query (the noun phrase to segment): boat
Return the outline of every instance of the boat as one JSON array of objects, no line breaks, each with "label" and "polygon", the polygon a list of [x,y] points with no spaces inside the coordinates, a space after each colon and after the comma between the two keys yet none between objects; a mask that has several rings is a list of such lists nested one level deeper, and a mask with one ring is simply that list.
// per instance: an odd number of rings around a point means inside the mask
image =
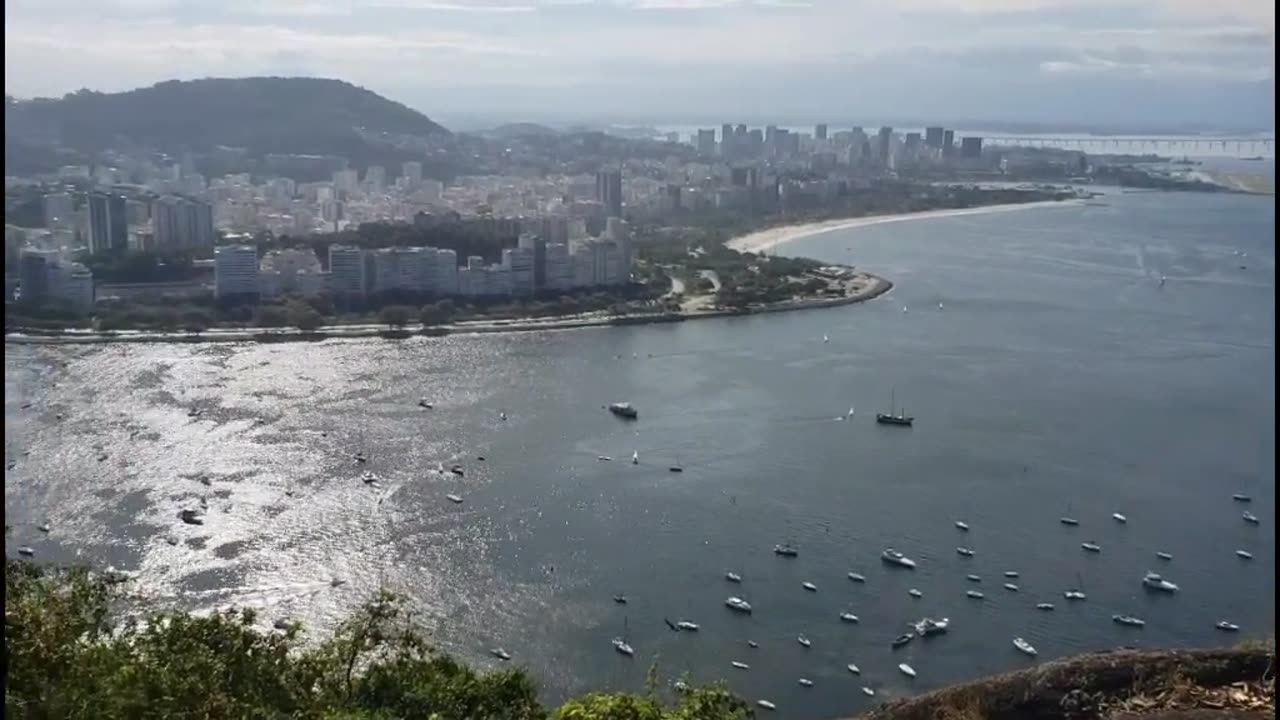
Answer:
[{"label": "boat", "polygon": [[851,673],[856,675],[860,675],[860,668],[855,664],[849,663],[851,664],[846,665],[846,669]]},{"label": "boat", "polygon": [[1019,592],[1019,586],[1013,583],[1006,583],[1002,586],[1007,590],[1014,592]]},{"label": "boat", "polygon": [[825,333],[823,336],[823,343],[829,343],[829,338]]},{"label": "boat", "polygon": [[731,666],[737,669],[744,670],[749,670],[749,665],[745,663],[738,661],[731,662]]},{"label": "boat", "polygon": [[501,660],[506,661],[510,660],[511,656],[505,649],[499,648],[494,648],[489,651],[491,655]]},{"label": "boat", "polygon": [[754,641],[750,640],[749,639],[748,643],[748,647],[753,648],[758,648],[758,643]]},{"label": "boat", "polygon": [[673,473],[683,473],[683,467],[678,465],[673,465],[669,467],[669,471]]},{"label": "boat", "polygon": [[956,548],[956,551],[959,555],[967,557],[973,557],[975,553],[971,548],[961,546]]},{"label": "boat", "polygon": [[731,609],[740,612],[748,614],[752,613],[752,606],[744,599],[737,597],[730,597],[725,601],[725,605]]},{"label": "boat", "polygon": [[908,427],[913,425],[914,417],[905,415],[904,411],[895,410],[895,399],[891,393],[891,405],[889,413],[876,413],[876,423],[881,424]]},{"label": "boat", "polygon": [[1014,637],[1012,643],[1020,651],[1030,656],[1038,655],[1036,649],[1029,643],[1021,637]]},{"label": "boat", "polygon": [[882,552],[881,557],[883,562],[908,568],[916,568],[916,563],[901,553],[891,548],[887,548]]},{"label": "boat", "polygon": [[730,571],[725,573],[725,579],[731,582],[738,583],[742,582],[741,576],[736,573]]},{"label": "boat", "polygon": [[798,556],[798,550],[789,544],[780,544],[774,546],[773,551],[776,555],[787,557],[794,557]]},{"label": "boat", "polygon": [[664,617],[663,620],[666,625],[670,630],[674,632],[678,632],[679,628],[671,621],[668,618]]},{"label": "boat", "polygon": [[1087,551],[1097,553],[1101,552],[1101,547],[1095,543],[1090,542],[1086,542],[1081,544],[1082,548]]},{"label": "boat", "polygon": [[446,499],[456,504],[459,504],[463,502],[463,498],[457,495],[453,494],[446,495]]},{"label": "boat", "polygon": [[859,622],[858,616],[852,613],[847,612],[843,612],[839,614],[839,619],[844,622],[855,623]]},{"label": "boat", "polygon": [[1142,627],[1145,625],[1145,621],[1133,616],[1127,615],[1118,615],[1112,615],[1113,622],[1123,625],[1134,627]]},{"label": "boat", "polygon": [[598,461],[608,462],[612,462],[613,458],[609,456],[601,455],[597,456]]},{"label": "boat", "polygon": [[683,620],[676,623],[675,625],[678,630],[685,631],[695,632],[699,631],[700,627],[699,625],[690,621]]},{"label": "boat", "polygon": [[975,574],[966,574],[966,579],[972,582],[981,582],[981,577]]},{"label": "boat", "polygon": [[34,549],[28,546],[23,546],[18,548],[18,554],[22,556],[31,557],[35,555]]},{"label": "boat", "polygon": [[615,638],[611,641],[613,646],[617,652],[629,657],[634,655],[634,650],[626,641],[621,638]]},{"label": "boat", "polygon": [[1078,520],[1070,517],[1063,516],[1059,519],[1061,524],[1071,526],[1075,526],[1079,525]]},{"label": "boat", "polygon": [[1127,523],[1127,517],[1122,514],[1117,512],[1112,514],[1113,519],[1114,519],[1118,522],[1123,523]]},{"label": "boat", "polygon": [[292,625],[291,621],[286,618],[278,618],[273,623],[273,628],[279,630],[285,631],[289,630]]},{"label": "boat", "polygon": [[801,686],[806,687],[813,687],[814,684],[812,680],[805,678],[800,678],[798,682]]},{"label": "boat", "polygon": [[875,695],[875,691],[873,689],[864,686],[861,689],[864,694],[870,697]]},{"label": "boat", "polygon": [[633,455],[631,461],[633,465],[635,465],[639,464],[638,451],[633,451]]},{"label": "boat", "polygon": [[1016,571],[1005,571],[1003,575],[1007,578],[1018,578],[1020,574]]},{"label": "boat", "polygon": [[331,579],[329,583],[331,587],[339,587],[347,583],[346,581],[335,577]]},{"label": "boat", "polygon": [[847,577],[852,581],[862,583],[866,583],[866,578],[862,575],[858,573],[852,572],[848,572]]},{"label": "boat", "polygon": [[962,521],[955,521],[954,526],[961,530],[966,532],[970,530],[970,528],[968,524]]},{"label": "boat", "polygon": [[378,483],[379,479],[377,475],[371,471],[365,471],[360,477],[363,484],[370,485],[374,485]]},{"label": "boat", "polygon": [[909,633],[905,633],[895,638],[891,643],[891,647],[896,649],[910,643],[915,636]]},{"label": "boat", "polygon": [[507,420],[507,415],[504,410],[503,412],[500,412],[500,420],[504,421]]},{"label": "boat", "polygon": [[1165,285],[1167,281],[1167,277],[1163,275],[1162,275],[1159,281],[1159,286],[1163,286]]},{"label": "boat", "polygon": [[1250,495],[1237,493],[1232,495],[1233,501],[1244,503],[1250,503],[1252,499]]},{"label": "boat", "polygon": [[761,699],[757,701],[757,705],[762,708],[771,711],[776,709],[776,705],[768,700]]},{"label": "boat", "polygon": [[949,619],[945,618],[938,620],[930,618],[924,618],[912,625],[919,636],[924,637],[933,635],[946,633],[949,626]]},{"label": "boat", "polygon": [[966,595],[970,598],[975,599],[982,599],[986,596],[980,591],[974,590],[966,591]]},{"label": "boat", "polygon": [[917,589],[913,588],[908,590],[908,594],[914,598],[922,598],[922,592]]},{"label": "boat", "polygon": [[1156,551],[1156,557],[1162,560],[1169,561],[1173,559],[1172,555],[1166,552],[1160,551]]},{"label": "boat", "polygon": [[450,472],[457,476],[462,477],[465,473],[464,469],[461,464],[456,464],[450,467]]},{"label": "boat", "polygon": [[806,582],[808,581],[802,583],[802,587],[806,590],[812,592],[816,592],[818,587],[811,582]]},{"label": "boat", "polygon": [[613,601],[618,604],[627,604],[628,601],[625,595],[613,595]]},{"label": "boat", "polygon": [[1173,593],[1179,590],[1178,585],[1166,580],[1160,575],[1156,573],[1148,571],[1143,578],[1142,583],[1146,588],[1163,592]]},{"label": "boat", "polygon": [[1069,590],[1064,592],[1064,597],[1069,600],[1085,600],[1087,595],[1083,592],[1078,590]]},{"label": "boat", "polygon": [[811,647],[811,642],[808,638],[803,635],[797,637],[798,643],[802,646],[806,648]]},{"label": "boat", "polygon": [[900,663],[897,668],[905,675],[912,678],[916,678],[917,674],[914,668],[909,665],[905,663]]},{"label": "boat", "polygon": [[433,409],[433,404],[429,402],[426,398],[421,398],[418,403],[418,406],[427,409]]},{"label": "boat", "polygon": [[673,682],[673,689],[680,693],[684,693],[689,691],[690,689],[689,685],[683,680],[677,680]]},{"label": "boat", "polygon": [[638,419],[638,411],[627,402],[617,402],[609,405],[608,410],[616,416],[626,419]]},{"label": "boat", "polygon": [[49,533],[51,530],[49,523],[41,523],[37,528],[38,531],[45,533]]},{"label": "boat", "polygon": [[1254,525],[1260,524],[1260,519],[1249,511],[1245,511],[1242,515],[1242,519],[1246,522]]},{"label": "boat", "polygon": [[1235,551],[1237,556],[1243,559],[1248,560],[1252,560],[1253,556],[1250,552],[1240,549]]},{"label": "boat", "polygon": [[1224,620],[1215,624],[1215,628],[1223,631],[1232,632],[1236,632],[1240,629],[1238,625]]},{"label": "boat", "polygon": [[186,524],[193,525],[203,525],[204,522],[200,512],[196,510],[188,509],[180,511],[179,516],[181,521]]},{"label": "boat", "polygon": [[1036,607],[1038,610],[1047,611],[1052,611],[1056,608],[1053,603],[1043,602],[1037,604]]}]

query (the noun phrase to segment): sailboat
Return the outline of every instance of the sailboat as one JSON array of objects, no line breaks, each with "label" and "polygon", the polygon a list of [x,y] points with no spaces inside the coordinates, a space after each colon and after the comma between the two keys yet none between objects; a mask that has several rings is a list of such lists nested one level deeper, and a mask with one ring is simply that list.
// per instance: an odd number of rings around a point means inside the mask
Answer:
[{"label": "sailboat", "polygon": [[891,390],[891,405],[889,413],[877,413],[875,421],[879,424],[912,427],[914,418],[911,416],[906,416],[904,412],[896,409],[896,394]]},{"label": "sailboat", "polygon": [[639,463],[638,451],[633,451],[633,455],[631,461],[633,465],[638,465]]},{"label": "sailboat", "polygon": [[621,654],[629,657],[634,655],[633,649],[626,640],[628,624],[624,616],[624,632],[622,636],[616,637],[612,640],[612,644],[616,651]]}]

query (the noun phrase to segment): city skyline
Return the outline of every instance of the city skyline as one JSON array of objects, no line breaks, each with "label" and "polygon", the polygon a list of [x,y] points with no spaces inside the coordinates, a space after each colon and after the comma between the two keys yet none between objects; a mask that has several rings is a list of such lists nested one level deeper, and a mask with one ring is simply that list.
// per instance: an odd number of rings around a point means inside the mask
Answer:
[{"label": "city skyline", "polygon": [[1069,3],[1058,0],[1026,0],[869,3],[816,0],[805,2],[722,0],[456,0],[315,0],[306,3],[240,2],[213,6],[174,0],[66,0],[39,4],[16,0],[6,3],[6,93],[22,96],[55,96],[84,87],[114,92],[177,77],[283,75],[342,77],[451,123],[468,117],[691,122],[713,116],[760,120],[933,118],[955,124],[961,121],[1078,124],[1161,128],[1188,125],[1249,129],[1273,127],[1274,6],[1251,0],[1201,4],[1175,0],[1132,0],[1121,3]]}]

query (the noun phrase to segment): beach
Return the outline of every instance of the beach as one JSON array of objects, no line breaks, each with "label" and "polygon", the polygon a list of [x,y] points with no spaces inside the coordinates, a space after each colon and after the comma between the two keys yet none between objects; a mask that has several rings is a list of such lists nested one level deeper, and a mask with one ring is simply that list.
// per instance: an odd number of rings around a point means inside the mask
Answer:
[{"label": "beach", "polygon": [[933,210],[911,213],[875,215],[782,226],[757,231],[729,240],[727,246],[740,252],[762,253],[799,239],[827,232],[900,221],[985,214],[1054,206],[1079,202],[1075,200],[1049,201],[1001,204],[967,208]]}]

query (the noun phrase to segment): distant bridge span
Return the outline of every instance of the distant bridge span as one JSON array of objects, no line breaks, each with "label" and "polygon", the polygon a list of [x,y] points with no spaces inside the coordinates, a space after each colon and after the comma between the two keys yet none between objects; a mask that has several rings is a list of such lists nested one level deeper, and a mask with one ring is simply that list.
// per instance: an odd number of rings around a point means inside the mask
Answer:
[{"label": "distant bridge span", "polygon": [[1131,149],[1192,149],[1223,150],[1232,149],[1238,152],[1256,152],[1260,150],[1270,153],[1274,151],[1274,137],[1127,137],[1072,137],[1007,136],[1003,137],[985,137],[984,142],[992,145],[1007,146],[1074,148],[1084,150],[1090,148],[1105,150],[1110,148]]}]

